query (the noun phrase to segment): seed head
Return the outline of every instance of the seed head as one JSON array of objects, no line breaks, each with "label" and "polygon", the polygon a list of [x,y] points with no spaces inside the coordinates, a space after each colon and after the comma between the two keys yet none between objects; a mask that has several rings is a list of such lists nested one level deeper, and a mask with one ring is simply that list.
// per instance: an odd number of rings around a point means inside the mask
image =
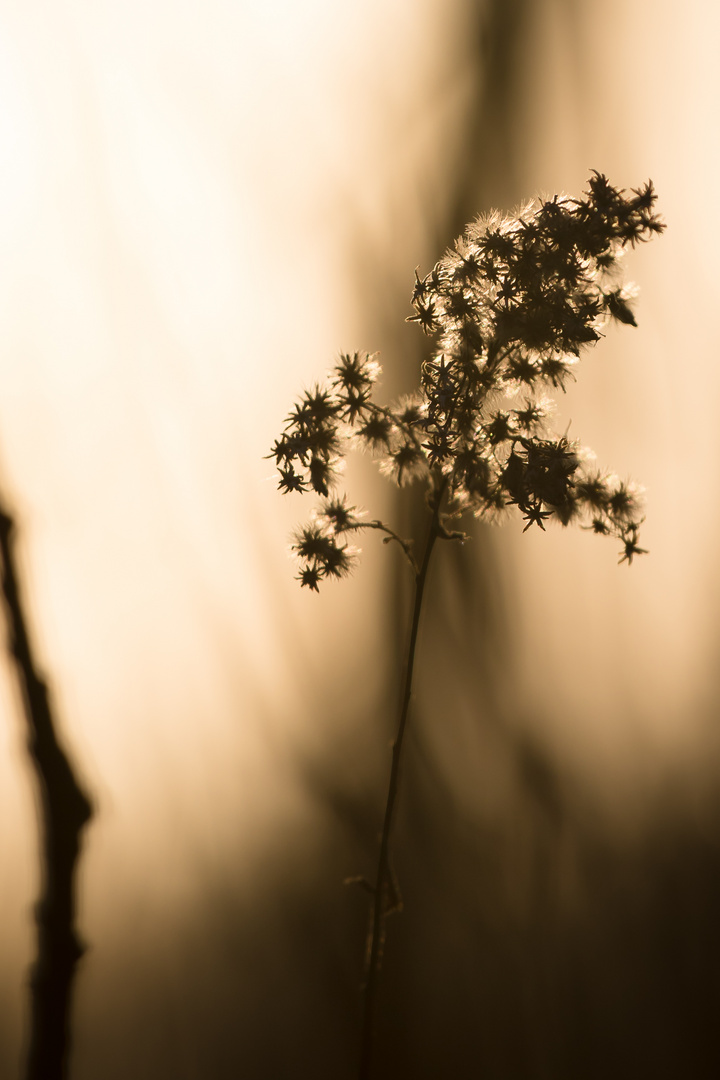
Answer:
[{"label": "seed head", "polygon": [[350,568],[351,552],[337,537],[364,526],[350,506],[333,495],[338,463],[350,439],[379,456],[382,471],[400,485],[424,478],[433,493],[443,488],[449,518],[469,513],[495,520],[502,509],[517,506],[528,528],[554,519],[564,525],[577,520],[599,535],[614,535],[622,543],[621,562],[645,552],[638,544],[642,510],[641,489],[593,469],[582,446],[552,433],[547,423],[553,405],[548,390],[564,390],[582,353],[599,340],[609,319],[634,327],[633,289],[619,281],[622,251],[663,231],[665,225],[654,212],[656,195],[650,182],[627,195],[594,171],[582,199],[562,195],[529,203],[510,216],[495,211],[476,220],[423,279],[416,270],[410,319],[435,339],[435,352],[422,366],[418,393],[392,406],[380,406],[372,397],[380,369],[375,356],[360,352],[341,354],[326,384],[305,393],[289,415],[283,433],[273,446],[282,492],[314,490],[327,498],[316,521],[300,532],[293,547],[301,562],[300,581],[313,590],[327,576],[343,576]]}]

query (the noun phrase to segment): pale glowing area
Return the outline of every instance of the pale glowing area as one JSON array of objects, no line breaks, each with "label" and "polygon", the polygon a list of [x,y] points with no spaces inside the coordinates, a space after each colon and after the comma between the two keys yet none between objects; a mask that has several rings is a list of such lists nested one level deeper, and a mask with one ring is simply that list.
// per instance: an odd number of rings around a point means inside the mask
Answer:
[{"label": "pale glowing area", "polygon": [[38,150],[38,131],[34,121],[29,89],[21,64],[6,39],[0,38],[0,150],[0,197],[4,209],[0,219],[3,243],[17,243],[19,231],[31,213],[37,192]]},{"label": "pale glowing area", "polygon": [[[536,634],[528,656],[530,684],[551,686],[558,716],[572,717],[569,738],[588,759],[609,751],[633,787],[634,760],[641,778],[658,753],[667,766],[716,768],[715,709],[707,704],[717,692],[716,632],[720,583],[714,551],[719,520],[717,490],[712,470],[720,452],[720,432],[715,409],[720,383],[710,312],[718,306],[718,285],[709,265],[720,244],[720,223],[707,200],[716,172],[720,140],[712,119],[720,102],[720,75],[713,58],[720,31],[720,17],[714,8],[699,0],[684,7],[680,21],[673,5],[614,4],[600,12],[584,11],[572,64],[560,62],[568,53],[557,25],[560,5],[549,5],[556,17],[545,22],[547,62],[528,99],[527,129],[535,145],[539,178],[546,190],[581,182],[581,171],[594,166],[625,187],[653,179],[669,229],[661,239],[628,255],[627,276],[640,284],[637,330],[614,329],[583,364],[561,413],[572,434],[596,450],[599,464],[640,480],[647,488],[647,516],[642,537],[651,554],[622,574],[596,545],[586,554],[587,536],[558,536],[548,547],[539,536],[532,538],[525,591],[529,626],[538,610],[555,626],[553,634]],[[580,76],[572,95],[567,80]]]},{"label": "pale glowing area", "polygon": [[[2,333],[0,424],[3,490],[18,521],[20,554],[39,655],[48,674],[62,733],[98,805],[81,873],[81,927],[96,957],[78,994],[78,1068],[94,1069],[85,1053],[128,967],[140,970],[146,949],[172,937],[206,903],[207,881],[241,882],[238,912],[321,843],[324,825],[307,793],[297,756],[322,757],[359,714],[375,712],[384,665],[370,662],[383,570],[378,554],[369,553],[365,577],[318,602],[299,591],[288,555],[289,533],[304,509],[280,500],[267,452],[298,387],[323,372],[358,319],[347,291],[352,233],[360,227],[385,247],[389,206],[408,187],[401,170],[416,170],[429,145],[447,145],[440,106],[428,120],[418,106],[435,81],[448,81],[454,29],[427,4],[107,4],[46,5],[41,22],[19,5],[0,20],[1,161],[0,329]],[[3,1021],[17,1057],[34,930],[30,916],[38,887],[36,826],[16,688],[11,672],[4,676],[0,834],[4,866],[0,903],[3,931]],[[419,230],[419,205],[440,180],[437,166],[393,217],[403,230]],[[364,768],[359,759],[353,782],[362,785]]]},{"label": "pale glowing area", "polygon": [[[0,487],[18,521],[20,554],[36,640],[66,741],[97,803],[81,868],[81,932],[92,945],[78,981],[77,1077],[145,1075],[141,1050],[124,1047],[123,1017],[134,1017],[132,996],[159,955],[176,987],[190,981],[173,943],[209,922],[212,903],[237,908],[239,922],[283,909],[291,879],[309,891],[315,859],[353,827],[369,793],[379,793],[399,677],[388,641],[406,625],[394,622],[398,552],[367,535],[357,576],[314,595],[299,588],[289,550],[291,529],[307,516],[309,500],[282,498],[268,452],[298,392],[320,378],[340,349],[374,348],[382,313],[363,306],[403,298],[395,316],[400,361],[415,362],[419,328],[404,325],[415,265],[425,273],[453,237],[440,235],[452,163],[462,159],[461,120],[475,85],[465,51],[469,9],[459,0],[340,0],[64,3],[8,6],[0,18]],[[490,552],[510,663],[493,702],[506,728],[478,724],[484,705],[447,658],[475,657],[470,589],[438,565],[430,582],[456,639],[425,626],[417,687],[419,740],[467,821],[495,815],[516,796],[515,739],[528,732],[620,818],[664,775],[717,773],[718,484],[720,379],[714,323],[720,226],[712,201],[717,173],[720,13],[701,0],[676,5],[645,0],[576,6],[542,0],[527,26],[515,123],[522,148],[504,210],[539,191],[580,193],[594,167],[625,188],[653,178],[668,232],[628,257],[628,275],[639,284],[638,328],[612,332],[583,363],[557,417],[608,466],[647,485],[643,542],[652,554],[619,568],[614,543],[577,530],[522,533],[517,521],[487,544],[464,544],[463,560]],[[39,873],[32,787],[15,679],[5,659],[0,682],[0,953],[0,1053],[18,1058]],[[387,488],[363,462],[350,467],[351,498],[377,515],[396,512]],[[346,903],[339,881],[363,869],[336,856],[337,905]],[[253,964],[242,982],[240,993],[252,996]],[[114,1046],[117,1073],[99,1059]],[[380,357],[393,387],[393,355]],[[446,704],[446,675],[458,710]]]}]

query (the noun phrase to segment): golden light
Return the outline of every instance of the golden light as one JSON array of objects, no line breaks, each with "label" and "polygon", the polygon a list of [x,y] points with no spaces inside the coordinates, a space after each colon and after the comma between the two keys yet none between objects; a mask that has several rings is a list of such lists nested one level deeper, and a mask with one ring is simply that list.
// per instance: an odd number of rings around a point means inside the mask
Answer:
[{"label": "golden light", "polygon": [[[0,480],[15,513],[36,638],[68,746],[98,803],[82,864],[81,930],[91,944],[77,985],[76,1077],[150,1076],[175,1036],[143,1025],[152,989],[185,985],[178,939],[204,958],[201,929],[219,912],[249,927],[267,904],[300,982],[304,963],[280,912],[285,893],[311,895],[314,867],[328,857],[339,880],[356,869],[336,853],[353,808],[376,790],[393,693],[394,554],[368,538],[359,575],[316,598],[298,590],[288,536],[307,508],[279,497],[268,452],[297,390],[320,377],[340,349],[395,347],[408,368],[419,345],[395,300],[442,252],[457,172],[478,146],[464,146],[466,115],[482,91],[488,153],[506,140],[503,163],[488,159],[463,188],[515,202],[539,191],[580,193],[594,167],[625,188],[653,178],[669,231],[627,260],[640,289],[637,331],[608,334],[564,401],[559,420],[597,451],[599,461],[648,485],[647,558],[619,571],[608,545],[580,531],[497,535],[488,543],[515,667],[496,699],[507,723],[501,732],[478,724],[472,681],[457,690],[458,714],[434,725],[447,706],[441,672],[429,662],[441,633],[427,629],[418,738],[470,822],[508,806],[517,784],[513,739],[533,739],[618,822],[643,817],[659,784],[709,791],[717,775],[717,402],[720,391],[715,339],[717,221],[713,206],[718,140],[720,13],[702,0],[677,5],[636,0],[597,7],[547,0],[528,7],[514,39],[512,101],[496,101],[483,82],[470,36],[503,16],[498,5],[422,0],[86,3],[62,3],[6,6],[0,24]],[[38,879],[34,797],[13,673],[6,659],[0,669],[0,951],[0,1072],[19,1068]],[[473,591],[445,569],[437,578],[449,627]],[[374,517],[390,500],[362,461],[350,475]],[[248,975],[242,995],[263,965],[248,944]],[[153,1052],[124,1047],[124,1027]],[[182,999],[167,1015],[187,1017],[195,1006]],[[386,381],[394,390],[393,355],[385,352]],[[183,1076],[207,1076],[198,1060]],[[497,133],[505,109],[513,127]]]}]

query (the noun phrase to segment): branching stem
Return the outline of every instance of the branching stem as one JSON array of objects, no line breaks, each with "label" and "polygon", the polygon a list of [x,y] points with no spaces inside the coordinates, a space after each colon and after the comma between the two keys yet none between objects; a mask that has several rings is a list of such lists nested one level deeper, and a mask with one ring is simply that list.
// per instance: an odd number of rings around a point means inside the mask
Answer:
[{"label": "branching stem", "polygon": [[379,530],[387,534],[383,542],[387,544],[394,541],[398,543],[402,549],[406,558],[411,566],[416,577],[420,574],[420,570],[413,554],[412,547],[412,542],[402,538],[384,523],[378,519],[370,522],[360,522],[353,526],[355,531],[359,531],[363,529],[374,529]]},{"label": "branching stem", "polygon": [[444,480],[433,494],[431,502],[432,518],[423,557],[415,578],[415,596],[400,716],[396,736],[392,748],[392,760],[377,868],[369,943],[369,952],[364,992],[359,1080],[369,1080],[373,1045],[375,1007],[384,939],[384,924],[389,909],[392,890],[389,855],[391,832],[398,790],[403,743],[407,726],[417,640],[425,586],[432,554],[436,540],[444,534],[440,521],[440,506],[445,487]]}]

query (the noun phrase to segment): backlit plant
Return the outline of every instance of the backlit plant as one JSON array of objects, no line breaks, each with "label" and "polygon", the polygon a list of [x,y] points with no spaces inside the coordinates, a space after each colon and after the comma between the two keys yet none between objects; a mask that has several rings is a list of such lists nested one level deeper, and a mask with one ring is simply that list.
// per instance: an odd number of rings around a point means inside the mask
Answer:
[{"label": "backlit plant", "polygon": [[[398,903],[389,867],[389,846],[424,588],[435,541],[466,539],[458,525],[469,515],[495,522],[516,507],[528,527],[554,520],[563,525],[574,523],[619,541],[621,563],[646,552],[638,544],[644,509],[639,488],[595,467],[593,456],[577,442],[551,431],[552,390],[563,390],[584,350],[598,341],[609,320],[636,326],[630,302],[634,291],[620,280],[622,252],[665,228],[654,210],[656,196],[650,182],[627,195],[594,171],[584,197],[535,200],[511,216],[495,212],[472,223],[427,276],[414,280],[412,320],[436,341],[433,356],[422,365],[419,388],[413,395],[389,406],[374,401],[373,392],[380,370],[375,356],[362,352],[341,355],[325,383],[305,392],[293,408],[273,449],[283,492],[317,492],[322,501],[293,540],[301,584],[316,592],[324,580],[347,575],[357,555],[350,539],[363,529],[376,529],[401,546],[414,572],[416,587],[402,706],[393,755],[376,878],[366,974],[360,1077],[369,1077],[374,1009],[386,916]],[[337,490],[340,462],[351,447],[360,445],[378,458],[382,472],[400,486],[417,481],[425,486],[430,526],[423,553],[416,561],[412,544],[381,520],[369,520]]]}]

